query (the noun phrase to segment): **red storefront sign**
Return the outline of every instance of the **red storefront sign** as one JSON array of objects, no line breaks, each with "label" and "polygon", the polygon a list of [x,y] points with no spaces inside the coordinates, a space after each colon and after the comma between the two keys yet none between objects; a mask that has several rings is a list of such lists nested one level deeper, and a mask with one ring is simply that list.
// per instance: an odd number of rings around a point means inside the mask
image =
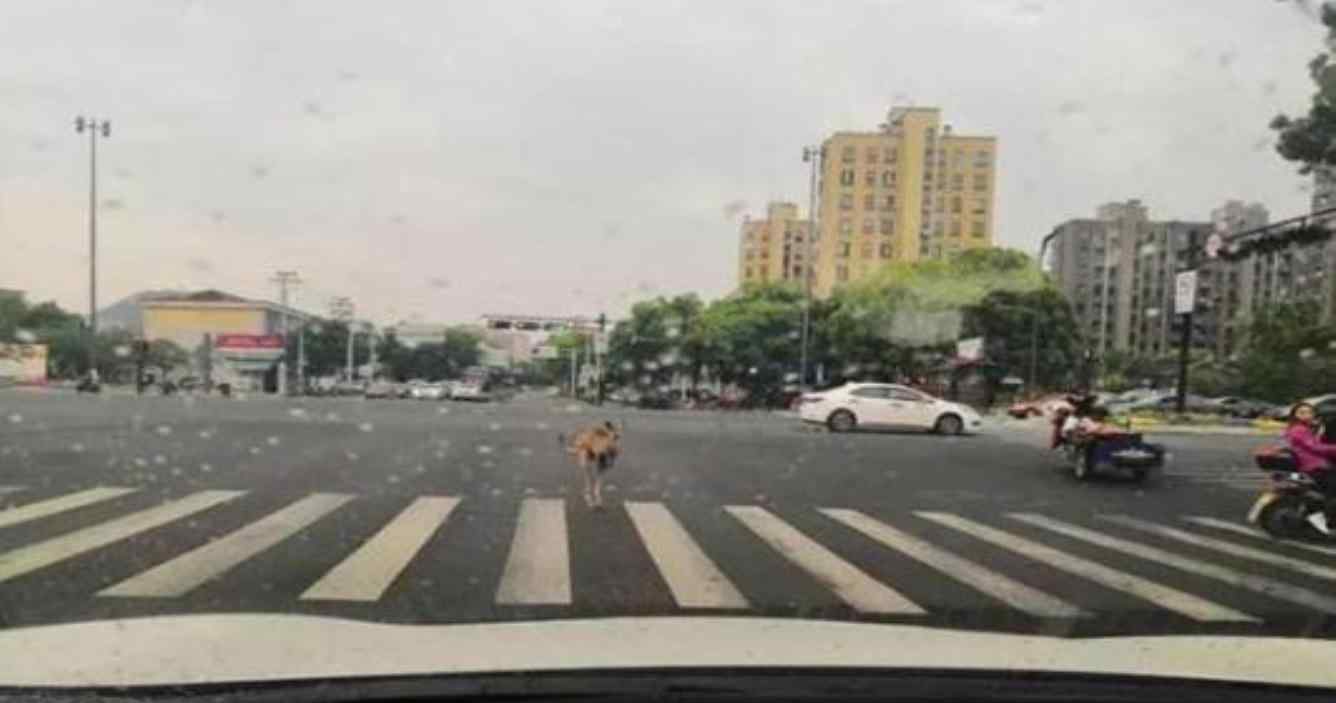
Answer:
[{"label": "red storefront sign", "polygon": [[220,334],[214,338],[214,347],[220,349],[251,349],[256,350],[283,349],[284,345],[283,335]]}]

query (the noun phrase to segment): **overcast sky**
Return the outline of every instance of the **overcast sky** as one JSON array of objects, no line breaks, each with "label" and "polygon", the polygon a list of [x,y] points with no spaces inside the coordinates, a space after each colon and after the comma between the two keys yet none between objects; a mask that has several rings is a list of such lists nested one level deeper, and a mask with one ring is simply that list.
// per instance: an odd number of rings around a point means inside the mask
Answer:
[{"label": "overcast sky", "polygon": [[998,243],[1031,251],[1054,225],[1108,200],[1141,197],[1157,218],[1200,219],[1229,197],[1261,201],[1277,219],[1306,209],[1308,184],[1274,153],[1268,122],[1276,112],[1303,110],[1311,91],[1303,66],[1321,46],[1322,27],[1296,0],[906,0],[899,2],[426,2],[41,0],[0,6],[0,283],[84,312],[87,304],[87,140],[74,133],[74,116],[88,113],[113,121],[113,134],[100,151],[101,303],[147,288],[214,287],[249,296],[277,296],[268,279],[278,268],[300,271],[299,306],[323,312],[333,295],[348,295],[375,320],[470,321],[483,313],[618,314],[637,298],[688,291],[718,297],[735,283],[737,226],[743,212],[760,214],[769,199],[807,200],[802,148],[834,130],[874,129],[892,103],[939,106],[958,133],[998,136]]}]

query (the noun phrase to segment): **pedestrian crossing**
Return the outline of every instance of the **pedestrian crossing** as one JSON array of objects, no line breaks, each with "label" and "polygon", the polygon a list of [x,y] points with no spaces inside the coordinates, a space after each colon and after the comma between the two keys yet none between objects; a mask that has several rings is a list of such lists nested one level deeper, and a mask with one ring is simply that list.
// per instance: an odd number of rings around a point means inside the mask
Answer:
[{"label": "pedestrian crossing", "polygon": [[[447,535],[481,515],[497,520],[483,528],[497,537],[496,570],[479,569],[493,609],[579,606],[591,572],[615,579],[618,569],[590,569],[583,560],[603,549],[591,543],[628,539],[659,580],[642,588],[661,588],[677,608],[689,611],[769,611],[773,605],[777,573],[804,583],[794,591],[819,592],[856,615],[918,619],[945,610],[943,592],[964,589],[992,606],[1037,619],[1092,619],[1107,614],[1110,599],[1202,623],[1262,623],[1278,613],[1336,614],[1336,546],[1278,543],[1244,524],[1198,514],[1156,519],[1119,514],[1067,517],[1030,512],[971,515],[936,510],[880,511],[823,506],[727,505],[707,509],[650,501],[627,501],[595,514],[564,498],[528,496],[509,509],[474,510],[482,498],[444,495],[407,496],[373,519],[357,540],[307,544],[307,549],[328,553],[286,598],[313,606],[384,603],[425,581],[405,578],[424,564],[439,564]],[[206,490],[163,498],[129,486],[95,486],[48,496],[13,486],[0,515],[0,600],[12,589],[41,588],[52,573],[73,583],[81,565],[128,544],[173,544],[172,531],[227,515],[210,534],[180,540],[181,549],[149,548],[111,578],[97,579],[79,596],[102,602],[141,603],[187,598],[244,567],[284,568],[263,559],[315,530],[347,520],[368,498],[344,493],[315,493],[285,497],[265,496],[259,511],[247,503],[261,497],[245,490]],[[464,575],[445,572],[424,583],[439,585]]]}]

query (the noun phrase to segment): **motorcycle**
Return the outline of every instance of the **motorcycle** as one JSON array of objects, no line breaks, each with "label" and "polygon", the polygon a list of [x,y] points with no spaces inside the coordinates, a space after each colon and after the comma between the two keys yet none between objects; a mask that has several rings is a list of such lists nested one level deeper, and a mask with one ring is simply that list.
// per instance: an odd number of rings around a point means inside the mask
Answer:
[{"label": "motorcycle", "polygon": [[1142,434],[1129,431],[1112,431],[1086,432],[1080,429],[1079,422],[1069,428],[1068,422],[1086,417],[1093,408],[1087,403],[1075,403],[1072,409],[1062,409],[1054,415],[1053,426],[1052,447],[1062,451],[1074,477],[1080,481],[1088,480],[1094,473],[1111,469],[1127,473],[1136,482],[1143,482],[1153,470],[1163,467],[1166,453],[1163,446],[1146,442]]},{"label": "motorcycle", "polygon": [[1257,467],[1270,475],[1270,483],[1253,505],[1248,514],[1248,522],[1256,525],[1273,537],[1282,538],[1312,539],[1325,537],[1308,520],[1308,516],[1323,511],[1326,499],[1318,489],[1310,476],[1297,470],[1297,463],[1292,452],[1284,445],[1268,445],[1254,452],[1254,462]]}]

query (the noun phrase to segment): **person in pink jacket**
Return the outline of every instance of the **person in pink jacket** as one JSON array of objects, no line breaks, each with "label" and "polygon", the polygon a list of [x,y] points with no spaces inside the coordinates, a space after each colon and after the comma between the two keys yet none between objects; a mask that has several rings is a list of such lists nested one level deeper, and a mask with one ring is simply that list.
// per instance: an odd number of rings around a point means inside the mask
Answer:
[{"label": "person in pink jacket", "polygon": [[1286,441],[1296,460],[1298,470],[1310,476],[1315,482],[1318,489],[1328,498],[1323,513],[1315,513],[1309,516],[1309,521],[1323,534],[1331,535],[1330,523],[1336,523],[1336,469],[1333,465],[1336,460],[1336,445],[1322,441],[1316,430],[1316,412],[1313,405],[1300,402],[1292,409],[1288,426],[1285,432]]}]

